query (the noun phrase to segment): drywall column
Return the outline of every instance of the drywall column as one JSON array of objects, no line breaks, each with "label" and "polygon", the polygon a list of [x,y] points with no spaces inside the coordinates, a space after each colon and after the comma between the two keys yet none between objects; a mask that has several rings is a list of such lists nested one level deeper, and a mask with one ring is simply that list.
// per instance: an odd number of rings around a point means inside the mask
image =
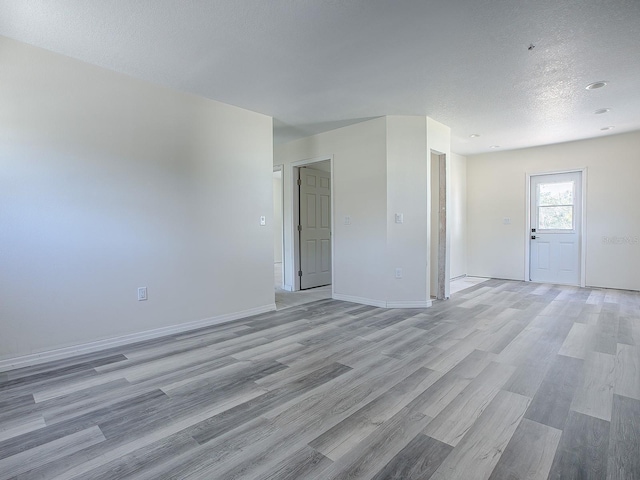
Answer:
[{"label": "drywall column", "polygon": [[[275,164],[285,164],[285,264],[293,255],[292,197],[295,193],[292,164],[307,159],[322,160],[333,157],[334,247],[334,298],[387,307],[420,307],[429,305],[429,266],[428,256],[430,241],[429,227],[430,154],[432,150],[446,155],[450,163],[450,132],[449,128],[426,117],[410,116],[387,116],[277,146],[274,155]],[[292,282],[294,272],[288,269],[287,283]],[[396,214],[402,214],[402,223],[396,223]],[[351,224],[346,226],[344,219],[349,216]],[[447,271],[447,296],[449,275]],[[396,278],[397,268],[400,278]]]},{"label": "drywall column", "polygon": [[426,117],[410,116],[387,116],[387,248],[386,263],[387,307],[425,307],[430,304],[427,287],[427,254],[428,232],[427,197],[429,190],[427,183],[426,138]]}]

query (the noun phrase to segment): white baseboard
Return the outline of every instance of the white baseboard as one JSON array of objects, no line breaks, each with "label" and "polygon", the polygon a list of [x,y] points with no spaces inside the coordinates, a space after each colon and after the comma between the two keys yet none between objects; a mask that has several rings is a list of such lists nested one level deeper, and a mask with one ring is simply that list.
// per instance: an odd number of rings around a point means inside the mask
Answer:
[{"label": "white baseboard", "polygon": [[348,295],[334,293],[332,297],[333,299],[374,306],[382,308],[428,308],[432,306],[432,300],[422,301],[405,301],[391,302],[383,301]]},{"label": "white baseboard", "polygon": [[386,302],[378,300],[370,299],[362,297],[333,293],[332,297],[333,299],[356,303],[384,308],[386,308]]},{"label": "white baseboard", "polygon": [[457,276],[450,279],[450,281],[453,281],[458,280],[464,278],[468,276],[467,274],[463,274],[458,276]]},{"label": "white baseboard", "polygon": [[200,320],[160,328],[88,343],[58,349],[17,357],[0,360],[0,372],[66,358],[139,342],[178,333],[182,333],[204,327],[216,325],[251,316],[276,310],[276,305],[274,303],[259,307]]},{"label": "white baseboard", "polygon": [[431,307],[433,303],[432,300],[427,300],[425,301],[405,301],[391,302],[387,302],[387,308],[427,308]]}]

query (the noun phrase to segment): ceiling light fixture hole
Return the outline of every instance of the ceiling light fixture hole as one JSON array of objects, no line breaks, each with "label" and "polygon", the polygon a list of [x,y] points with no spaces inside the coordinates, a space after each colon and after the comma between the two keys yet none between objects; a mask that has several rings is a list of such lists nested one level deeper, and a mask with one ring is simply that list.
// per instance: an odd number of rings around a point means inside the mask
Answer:
[{"label": "ceiling light fixture hole", "polygon": [[599,81],[591,83],[585,87],[588,90],[592,90],[601,88],[607,85],[609,83],[606,81]]}]

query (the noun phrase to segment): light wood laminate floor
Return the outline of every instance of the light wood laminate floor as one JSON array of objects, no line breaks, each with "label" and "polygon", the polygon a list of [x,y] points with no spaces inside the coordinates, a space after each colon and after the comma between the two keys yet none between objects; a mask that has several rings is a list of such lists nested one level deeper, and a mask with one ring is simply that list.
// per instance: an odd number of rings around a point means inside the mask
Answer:
[{"label": "light wood laminate floor", "polygon": [[525,479],[640,479],[640,293],[488,280],[427,309],[389,310],[326,299],[221,325],[76,358],[0,373],[0,478],[155,479]]}]

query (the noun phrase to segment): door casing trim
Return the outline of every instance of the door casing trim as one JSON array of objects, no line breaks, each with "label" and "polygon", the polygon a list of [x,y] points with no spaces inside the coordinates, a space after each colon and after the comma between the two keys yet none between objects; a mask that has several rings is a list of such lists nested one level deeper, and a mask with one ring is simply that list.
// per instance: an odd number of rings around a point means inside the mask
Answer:
[{"label": "door casing trim", "polygon": [[330,205],[331,213],[331,286],[332,298],[334,294],[334,241],[335,237],[334,218],[334,161],[333,154],[296,161],[289,164],[289,176],[292,180],[292,184],[290,190],[292,210],[292,221],[289,227],[293,244],[293,248],[287,258],[289,265],[293,266],[292,274],[294,279],[292,291],[300,291],[300,278],[297,274],[300,268],[299,249],[299,237],[297,233],[296,227],[299,221],[299,201],[297,185],[295,183],[297,180],[297,170],[301,167],[328,160],[330,163],[330,189],[331,201]]}]

